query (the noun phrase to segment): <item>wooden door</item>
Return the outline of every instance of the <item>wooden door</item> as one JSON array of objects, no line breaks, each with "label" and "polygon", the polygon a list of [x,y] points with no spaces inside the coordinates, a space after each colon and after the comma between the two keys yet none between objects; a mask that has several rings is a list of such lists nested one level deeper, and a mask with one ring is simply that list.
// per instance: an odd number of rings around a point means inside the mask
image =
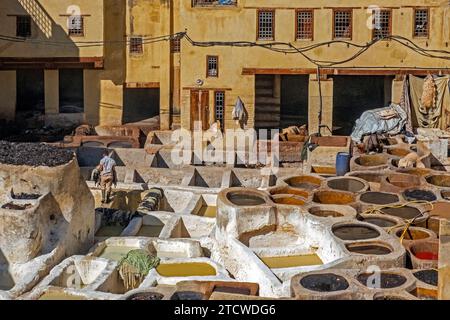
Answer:
[{"label": "wooden door", "polygon": [[201,127],[202,130],[207,130],[209,127],[209,91],[205,90],[191,90],[191,130],[195,130],[195,123],[201,121],[202,126]]}]

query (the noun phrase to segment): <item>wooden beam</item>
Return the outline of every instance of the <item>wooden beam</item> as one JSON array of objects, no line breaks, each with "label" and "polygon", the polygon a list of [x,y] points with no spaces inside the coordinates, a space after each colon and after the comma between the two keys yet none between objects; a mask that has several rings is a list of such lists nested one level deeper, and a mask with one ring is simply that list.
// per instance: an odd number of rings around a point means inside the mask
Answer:
[{"label": "wooden beam", "polygon": [[[419,75],[428,75],[429,73],[436,74],[450,74],[450,68],[434,69],[397,68],[399,69],[391,68],[381,69],[370,68],[372,69],[356,68],[324,68],[320,70],[322,74],[331,75],[404,75],[408,74]],[[270,74],[291,75],[302,75],[317,74],[317,68],[243,68],[242,75]]]},{"label": "wooden beam", "polygon": [[8,70],[28,68],[54,69],[65,68],[72,68],[95,69],[104,69],[104,57],[34,57],[30,58],[18,57],[0,57],[0,70]]},{"label": "wooden beam", "polygon": [[124,83],[124,87],[127,88],[160,88],[160,83],[158,82],[127,82],[129,83]]}]

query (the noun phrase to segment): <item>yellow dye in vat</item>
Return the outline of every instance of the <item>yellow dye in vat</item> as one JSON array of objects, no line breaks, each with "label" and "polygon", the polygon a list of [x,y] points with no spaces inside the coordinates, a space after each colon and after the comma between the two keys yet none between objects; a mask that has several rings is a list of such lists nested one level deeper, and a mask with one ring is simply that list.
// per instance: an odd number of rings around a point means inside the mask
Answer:
[{"label": "yellow dye in vat", "polygon": [[97,237],[111,237],[120,236],[124,228],[121,226],[104,226],[100,228],[95,235]]},{"label": "yellow dye in vat", "polygon": [[217,207],[215,206],[202,206],[198,212],[198,215],[201,216],[206,217],[215,218],[217,214]]},{"label": "yellow dye in vat", "polygon": [[37,300],[86,300],[86,298],[81,296],[73,295],[67,293],[61,292],[46,292]]},{"label": "yellow dye in vat", "polygon": [[133,250],[140,249],[136,247],[116,246],[107,246],[99,256],[101,258],[119,261],[128,254],[128,252],[132,251]]},{"label": "yellow dye in vat", "polygon": [[286,268],[306,266],[319,265],[323,265],[323,262],[317,254],[313,253],[311,254],[302,255],[288,256],[264,257],[259,258],[270,268],[273,269]]},{"label": "yellow dye in vat", "polygon": [[214,276],[217,274],[215,268],[210,265],[211,264],[205,263],[175,263],[173,264],[160,264],[156,269],[159,274],[164,277],[181,277],[202,276]]},{"label": "yellow dye in vat", "polygon": [[160,234],[164,226],[165,225],[142,225],[142,226],[137,235],[137,236],[150,237],[159,237]]}]

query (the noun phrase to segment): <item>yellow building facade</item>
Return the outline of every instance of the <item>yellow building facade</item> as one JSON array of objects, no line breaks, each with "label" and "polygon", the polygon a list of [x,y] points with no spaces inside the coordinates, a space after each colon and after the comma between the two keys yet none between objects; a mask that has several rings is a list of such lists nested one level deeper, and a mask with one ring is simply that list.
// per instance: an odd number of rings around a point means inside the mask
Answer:
[{"label": "yellow building facade", "polygon": [[[337,133],[348,134],[354,120],[365,110],[400,101],[404,76],[410,74],[421,76],[450,73],[450,61],[436,57],[443,54],[419,49],[449,51],[450,33],[450,7],[447,0],[379,0],[374,8],[372,1],[358,0],[349,1],[251,0],[224,1],[196,0],[89,0],[56,1],[46,0],[3,0],[0,5],[0,118],[15,119],[20,110],[27,110],[27,79],[41,78],[43,89],[43,117],[47,123],[74,122],[107,125],[128,123],[159,115],[162,129],[181,127],[192,130],[195,121],[202,120],[205,128],[218,119],[224,129],[238,126],[231,113],[239,97],[245,106],[245,127],[266,128],[284,127],[293,124],[309,124],[310,132],[318,132],[319,121]],[[23,15],[31,16],[32,32],[24,41],[17,42],[18,30]],[[72,34],[68,21],[78,28],[80,23],[74,16],[83,16],[83,34]],[[389,37],[375,43],[355,57],[350,59],[377,37]],[[185,32],[187,36],[169,41],[170,36]],[[321,65],[319,79],[317,64]],[[412,42],[419,47],[414,51]]]}]

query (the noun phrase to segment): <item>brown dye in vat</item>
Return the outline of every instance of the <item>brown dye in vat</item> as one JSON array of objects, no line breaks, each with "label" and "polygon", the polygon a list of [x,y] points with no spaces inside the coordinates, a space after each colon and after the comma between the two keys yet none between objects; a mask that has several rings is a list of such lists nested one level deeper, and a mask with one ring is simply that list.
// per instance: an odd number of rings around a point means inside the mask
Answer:
[{"label": "brown dye in vat", "polygon": [[138,233],[137,232],[137,236],[150,237],[159,237],[160,234],[164,226],[165,225],[142,225]]},{"label": "brown dye in vat", "polygon": [[384,228],[392,227],[396,225],[397,224],[396,222],[392,220],[375,217],[376,218],[363,218],[362,221],[368,223]]},{"label": "brown dye in vat", "polygon": [[342,240],[360,240],[371,239],[379,237],[380,233],[376,230],[372,228],[366,226],[348,225],[343,225],[345,226],[340,226],[333,228],[333,234]]},{"label": "brown dye in vat", "polygon": [[[429,234],[426,232],[416,228],[412,227],[410,227],[405,234],[404,237],[405,240],[418,240],[430,238],[430,234]],[[399,230],[396,232],[396,236],[400,238],[403,233],[404,230],[402,229],[403,230]]]},{"label": "brown dye in vat", "polygon": [[361,166],[369,167],[376,166],[386,165],[387,164],[387,160],[388,159],[383,156],[379,155],[364,155],[355,159],[355,163]]},{"label": "brown dye in vat", "polygon": [[214,286],[214,287],[212,291],[215,292],[227,293],[234,294],[247,295],[251,295],[251,290],[248,288],[237,287],[227,286],[222,286],[218,285],[220,286]]},{"label": "brown dye in vat", "polygon": [[366,255],[386,255],[391,253],[393,251],[389,248],[381,245],[373,244],[349,244],[345,247],[351,252]]},{"label": "brown dye in vat", "polygon": [[380,192],[366,192],[361,195],[360,198],[361,201],[367,203],[381,205],[393,204],[399,201],[399,197],[397,195],[393,194],[386,193]]},{"label": "brown dye in vat", "polygon": [[122,232],[124,229],[122,226],[118,225],[114,225],[112,226],[104,226],[99,229],[95,235],[97,237],[113,237],[120,236]]},{"label": "brown dye in vat", "polygon": [[99,256],[99,258],[102,258],[112,260],[119,261],[129,253],[130,251],[138,249],[140,249],[136,247],[116,246],[107,246]]},{"label": "brown dye in vat", "polygon": [[327,182],[328,187],[335,190],[347,191],[357,193],[355,192],[359,192],[365,188],[365,184],[355,179],[349,178],[341,178],[337,179],[331,180]]},{"label": "brown dye in vat", "polygon": [[205,217],[215,218],[217,215],[217,207],[215,206],[202,206],[199,210],[197,214],[197,215]]},{"label": "brown dye in vat", "polygon": [[274,202],[278,204],[291,205],[299,206],[303,206],[305,204],[305,200],[299,199],[300,198],[285,196],[287,197],[278,197],[273,199]]},{"label": "brown dye in vat", "polygon": [[234,204],[234,205],[241,206],[254,206],[261,205],[265,203],[264,199],[258,196],[250,194],[240,193],[229,193],[227,196],[228,200]]},{"label": "brown dye in vat", "polygon": [[450,187],[450,175],[433,175],[426,178],[427,182],[433,185],[440,187]]},{"label": "brown dye in vat", "polygon": [[311,252],[311,254],[288,256],[264,257],[260,257],[261,261],[267,266],[271,269],[276,269],[297,267],[317,265],[323,265],[323,262],[317,254]]},{"label": "brown dye in vat", "polygon": [[389,148],[387,151],[388,154],[399,157],[404,157],[410,153],[411,153],[411,150],[400,148]]},{"label": "brown dye in vat", "polygon": [[181,277],[204,276],[214,276],[217,274],[214,267],[207,263],[199,263],[194,262],[190,263],[179,263],[167,264],[161,263],[156,269],[159,275],[166,277]]},{"label": "brown dye in vat", "polygon": [[437,203],[433,203],[433,209],[429,212],[430,216],[431,216],[448,219],[450,220],[450,203],[448,202],[435,202]]},{"label": "brown dye in vat", "polygon": [[421,211],[418,209],[413,207],[405,206],[406,207],[394,208],[384,208],[380,210],[383,214],[385,214],[397,217],[404,219],[413,219],[422,215]]},{"label": "brown dye in vat", "polygon": [[320,186],[321,182],[321,180],[317,178],[308,176],[297,176],[299,177],[294,177],[289,179],[285,181],[289,186],[296,188],[308,190],[312,190],[316,189]]},{"label": "brown dye in vat", "polygon": [[61,292],[45,292],[44,294],[40,296],[38,300],[87,300],[86,298],[81,296],[73,295],[67,293]]},{"label": "brown dye in vat", "polygon": [[350,203],[355,202],[355,197],[351,194],[333,191],[319,191],[314,194],[313,199],[314,202],[322,204],[330,204],[345,205]]}]

